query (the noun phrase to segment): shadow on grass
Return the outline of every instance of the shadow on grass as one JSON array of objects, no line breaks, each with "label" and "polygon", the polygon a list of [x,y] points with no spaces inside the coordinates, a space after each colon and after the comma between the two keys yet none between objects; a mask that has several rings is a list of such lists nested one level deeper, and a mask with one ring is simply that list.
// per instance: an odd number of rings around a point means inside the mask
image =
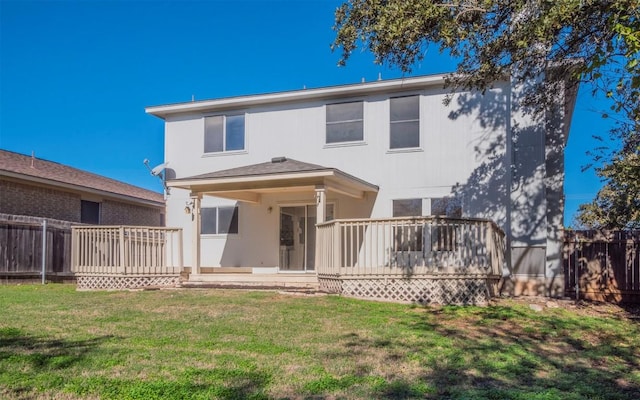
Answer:
[{"label": "shadow on grass", "polygon": [[[636,374],[640,371],[638,347],[630,344],[640,333],[636,328],[632,332],[612,326],[606,320],[598,318],[562,317],[547,314],[533,315],[511,307],[495,306],[472,310],[456,307],[445,308],[433,316],[440,322],[434,329],[434,333],[446,336],[451,342],[452,347],[436,358],[422,378],[437,388],[436,396],[455,397],[488,397],[513,398],[525,396],[544,398],[582,399],[586,398],[637,399],[640,391]],[[420,320],[434,318],[425,314],[416,318]],[[457,329],[459,321],[463,321],[461,329]],[[414,323],[413,330],[420,325]],[[416,328],[418,334],[423,330]]]},{"label": "shadow on grass", "polygon": [[101,344],[114,338],[113,336],[104,336],[83,340],[48,339],[29,335],[16,328],[0,328],[0,361],[11,358],[12,362],[26,364],[35,371],[67,369],[82,361]]},{"label": "shadow on grass", "polygon": [[[52,339],[30,335],[16,328],[0,328],[0,398],[37,398],[36,389],[58,393],[62,390],[83,397],[98,397],[106,399],[169,399],[192,398],[241,399],[267,399],[265,389],[270,380],[270,375],[255,370],[254,366],[240,366],[236,368],[188,369],[174,379],[138,379],[113,377],[91,374],[87,376],[78,376],[77,372],[84,362],[95,362],[93,356],[102,351],[101,344],[117,338],[113,336],[104,336],[83,340],[74,340]],[[38,384],[32,379],[39,379],[47,384]]]},{"label": "shadow on grass", "polygon": [[[44,337],[33,336],[16,328],[6,327],[0,329],[0,384],[0,397],[17,398],[32,398],[34,387],[32,380],[39,376],[49,374],[62,376],[73,367],[80,365],[105,342],[111,340],[114,336],[105,336],[82,340],[49,339]],[[61,383],[64,379],[57,379]]]},{"label": "shadow on grass", "polygon": [[[402,327],[402,335],[383,340],[351,334],[341,337],[341,347],[326,356],[334,360],[359,357],[378,352],[380,363],[406,367],[410,360],[419,364],[415,378],[408,381],[406,376],[387,374],[383,382],[372,387],[371,397],[395,399],[440,398],[561,399],[601,398],[627,400],[640,398],[640,331],[636,325],[623,324],[612,319],[559,315],[552,313],[532,314],[529,310],[500,306],[483,307],[452,307],[415,313],[398,322]],[[363,378],[372,373],[371,369],[360,364],[351,371],[351,376]]]},{"label": "shadow on grass", "polygon": [[256,371],[249,371],[242,369],[214,368],[216,369],[190,369],[177,376],[175,380],[162,379],[158,380],[125,379],[102,377],[92,377],[80,380],[75,380],[66,386],[66,389],[82,397],[99,395],[101,399],[138,399],[142,400],[163,399],[190,399],[194,398],[219,399],[223,400],[240,399],[265,400],[269,398],[265,393],[265,388],[269,381],[269,375]]}]

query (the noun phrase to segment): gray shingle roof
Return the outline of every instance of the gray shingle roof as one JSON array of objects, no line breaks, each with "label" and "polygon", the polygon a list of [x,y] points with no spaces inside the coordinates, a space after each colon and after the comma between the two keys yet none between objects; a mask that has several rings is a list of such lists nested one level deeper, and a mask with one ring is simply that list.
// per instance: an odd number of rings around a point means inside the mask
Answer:
[{"label": "gray shingle roof", "polygon": [[[261,163],[224,170],[217,171],[210,173],[198,175],[182,179],[187,180],[226,178],[245,176],[255,176],[281,174],[304,172],[321,171],[331,171],[336,169],[330,168],[281,157],[280,160]],[[176,179],[176,181],[180,181],[181,179]]]},{"label": "gray shingle roof", "polygon": [[47,180],[53,185],[57,183],[76,186],[113,194],[156,203],[164,204],[164,199],[162,194],[148,190],[109,178],[81,170],[58,163],[0,149],[0,176],[4,171],[25,176]]}]

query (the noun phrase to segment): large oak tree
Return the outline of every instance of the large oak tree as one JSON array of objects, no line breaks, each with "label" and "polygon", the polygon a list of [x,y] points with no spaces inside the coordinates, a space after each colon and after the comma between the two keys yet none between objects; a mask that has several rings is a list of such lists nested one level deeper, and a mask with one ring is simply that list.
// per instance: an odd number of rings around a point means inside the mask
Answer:
[{"label": "large oak tree", "polygon": [[[342,51],[340,64],[344,64],[357,47],[366,47],[375,57],[376,62],[393,65],[408,73],[417,62],[427,62],[424,57],[429,46],[435,47],[459,60],[457,71],[448,76],[447,83],[451,88],[486,89],[500,77],[509,76],[521,83],[534,81],[538,84],[527,85],[524,101],[534,113],[543,113],[554,100],[549,85],[557,76],[574,78],[576,82],[587,83],[595,93],[604,93],[611,101],[611,109],[603,112],[603,116],[616,119],[615,126],[611,133],[619,146],[596,156],[598,174],[604,179],[604,187],[592,204],[583,206],[579,217],[582,223],[596,227],[620,228],[640,225],[640,195],[637,184],[640,167],[640,0],[349,0],[336,10],[334,50]],[[535,80],[543,71],[547,80]],[[618,197],[624,190],[624,200]]]}]

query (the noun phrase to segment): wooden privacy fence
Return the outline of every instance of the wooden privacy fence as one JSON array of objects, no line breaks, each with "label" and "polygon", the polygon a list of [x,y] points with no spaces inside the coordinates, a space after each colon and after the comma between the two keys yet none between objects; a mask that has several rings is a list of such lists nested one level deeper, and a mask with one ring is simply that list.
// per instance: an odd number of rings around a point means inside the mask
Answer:
[{"label": "wooden privacy fence", "polygon": [[72,227],[73,250],[72,269],[76,276],[79,289],[116,289],[152,286],[173,286],[179,284],[179,276],[182,270],[182,230],[178,228],[166,228],[123,226],[93,226],[89,227]]},{"label": "wooden privacy fence", "polygon": [[320,287],[330,291],[361,297],[414,302],[467,304],[484,302],[494,294],[496,285],[502,273],[505,250],[504,233],[491,221],[479,219],[463,219],[435,217],[362,219],[336,220],[318,225],[316,264]]},{"label": "wooden privacy fence", "polygon": [[[0,278],[6,281],[25,280],[48,280],[59,281],[72,278],[71,267],[71,224],[66,222],[35,217],[0,214]],[[43,274],[43,262],[44,264],[44,278]]]},{"label": "wooden privacy fence", "polygon": [[627,302],[640,303],[640,231],[564,231],[564,258],[565,294],[569,297],[592,300],[614,302]]}]

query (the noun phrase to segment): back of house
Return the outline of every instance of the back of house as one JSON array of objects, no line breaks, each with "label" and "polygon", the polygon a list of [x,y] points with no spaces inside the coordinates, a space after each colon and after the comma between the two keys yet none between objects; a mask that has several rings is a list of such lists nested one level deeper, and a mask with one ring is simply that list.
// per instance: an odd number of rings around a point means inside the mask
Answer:
[{"label": "back of house", "polygon": [[[505,289],[518,294],[560,294],[562,290],[560,256],[563,207],[563,154],[573,102],[573,92],[560,93],[553,123],[535,120],[517,104],[518,90],[509,81],[497,82],[487,92],[462,91],[452,94],[444,88],[443,74],[394,80],[147,107],[147,112],[165,120],[165,160],[168,164],[167,225],[183,228],[186,244],[185,265],[191,266],[191,280],[206,280],[206,275],[220,271],[251,271],[254,275],[284,273],[315,274],[318,260],[316,227],[327,221],[440,216],[460,220],[486,219],[492,221],[506,233],[507,249],[503,270]],[[426,233],[418,233],[413,250],[426,252]],[[456,245],[464,246],[465,237],[453,235]],[[452,96],[449,107],[442,104],[447,96]]]}]

